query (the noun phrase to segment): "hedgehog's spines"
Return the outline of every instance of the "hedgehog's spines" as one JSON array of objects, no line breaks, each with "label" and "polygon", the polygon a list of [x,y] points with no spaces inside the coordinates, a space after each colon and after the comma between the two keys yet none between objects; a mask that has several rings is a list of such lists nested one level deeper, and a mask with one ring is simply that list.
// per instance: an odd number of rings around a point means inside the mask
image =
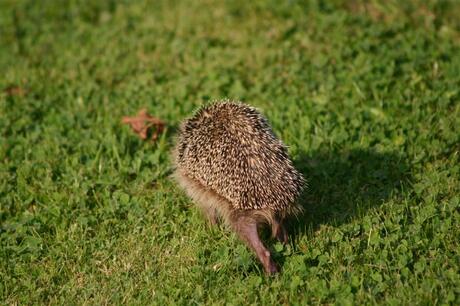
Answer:
[{"label": "hedgehog's spines", "polygon": [[275,135],[268,122],[257,109],[237,101],[226,100],[210,103],[198,109],[191,118],[185,121],[182,127],[177,147],[176,162],[178,168],[182,168],[190,177],[224,197],[232,204],[233,208],[246,210],[266,208],[281,214],[299,210],[294,203],[301,190],[304,183],[303,177],[294,168],[287,153],[287,148]]}]

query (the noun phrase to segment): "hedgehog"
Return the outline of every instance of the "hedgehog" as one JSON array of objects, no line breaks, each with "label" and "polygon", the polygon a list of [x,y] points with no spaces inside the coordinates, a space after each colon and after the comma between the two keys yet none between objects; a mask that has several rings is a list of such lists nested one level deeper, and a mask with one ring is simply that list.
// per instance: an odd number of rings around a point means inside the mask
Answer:
[{"label": "hedgehog", "polygon": [[294,167],[288,155],[286,146],[275,135],[266,118],[256,109],[244,103],[225,100],[214,102],[201,108],[190,118],[185,120],[179,128],[174,152],[174,176],[177,182],[201,209],[212,225],[221,220],[226,223],[249,248],[253,250],[267,274],[277,273],[279,268],[273,260],[272,255],[260,239],[259,230],[266,225],[271,229],[272,236],[284,244],[288,243],[288,235],[284,222],[289,216],[297,215],[303,210],[297,200],[305,184],[305,179]]}]

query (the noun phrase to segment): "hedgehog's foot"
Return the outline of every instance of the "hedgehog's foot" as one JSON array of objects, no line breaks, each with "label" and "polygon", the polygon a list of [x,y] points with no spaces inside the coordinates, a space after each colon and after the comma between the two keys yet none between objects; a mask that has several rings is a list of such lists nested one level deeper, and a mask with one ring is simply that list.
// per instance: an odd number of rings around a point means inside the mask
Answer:
[{"label": "hedgehog's foot", "polygon": [[264,245],[260,239],[257,228],[257,222],[253,218],[245,216],[239,216],[234,220],[232,220],[232,225],[236,232],[239,236],[256,254],[259,260],[262,264],[266,273],[269,274],[276,274],[279,270],[277,266],[271,257],[271,253],[269,251]]},{"label": "hedgehog's foot", "polygon": [[280,221],[275,218],[272,223],[272,236],[285,245],[288,243],[288,234],[286,229],[284,225],[282,220]]}]

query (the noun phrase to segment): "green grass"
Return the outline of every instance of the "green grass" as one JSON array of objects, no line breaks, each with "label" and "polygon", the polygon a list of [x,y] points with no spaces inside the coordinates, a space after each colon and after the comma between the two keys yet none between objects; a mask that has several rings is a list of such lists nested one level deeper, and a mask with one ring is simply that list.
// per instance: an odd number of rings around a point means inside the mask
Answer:
[{"label": "green grass", "polygon": [[[450,305],[460,304],[460,2],[427,0],[391,1],[194,1],[4,1],[0,3],[0,304],[299,304],[336,304]],[[177,124],[204,102],[225,97],[243,100],[261,109],[288,147],[297,167],[308,177],[309,189],[302,198],[307,214],[289,225],[293,234],[288,247],[267,240],[283,270],[277,277],[266,277],[251,252],[231,233],[222,228],[209,229],[197,209],[171,179],[170,154]],[[167,131],[156,144],[142,142],[121,122],[121,116],[134,114],[145,105],[151,114],[169,122]]]}]

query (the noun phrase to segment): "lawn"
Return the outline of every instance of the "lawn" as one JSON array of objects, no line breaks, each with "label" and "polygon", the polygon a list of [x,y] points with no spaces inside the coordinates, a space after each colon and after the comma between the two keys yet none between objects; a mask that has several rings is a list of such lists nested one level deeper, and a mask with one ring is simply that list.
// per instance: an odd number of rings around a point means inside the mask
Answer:
[{"label": "lawn", "polygon": [[[427,0],[239,1],[66,1],[3,0],[0,5],[0,304],[94,304],[219,304],[460,305],[460,18],[460,2]],[[198,210],[171,178],[171,152],[178,123],[205,102],[223,98],[242,100],[260,109],[286,144],[297,168],[307,177],[309,188],[300,199],[306,214],[290,222],[291,241],[286,247],[264,236],[283,272],[268,278],[252,253],[225,227],[210,228]],[[167,129],[155,143],[140,140],[120,119],[135,114],[143,107],[167,123]]]}]

